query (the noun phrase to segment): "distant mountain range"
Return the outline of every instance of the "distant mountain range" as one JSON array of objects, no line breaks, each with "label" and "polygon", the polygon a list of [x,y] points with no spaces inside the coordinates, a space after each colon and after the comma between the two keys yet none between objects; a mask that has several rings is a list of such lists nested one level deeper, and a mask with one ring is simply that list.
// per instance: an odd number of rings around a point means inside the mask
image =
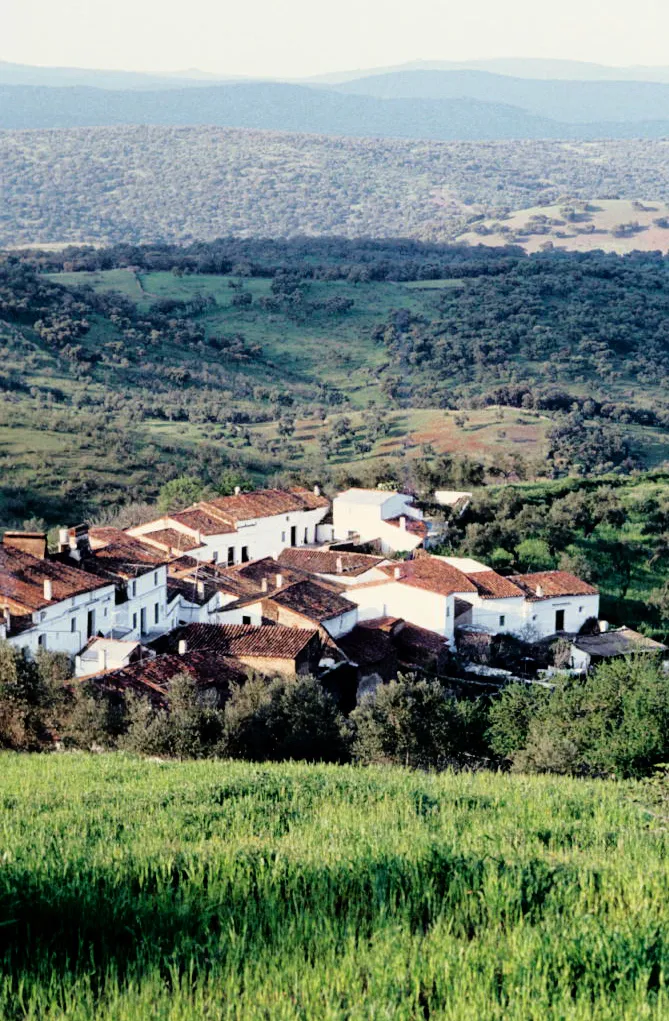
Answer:
[{"label": "distant mountain range", "polygon": [[[219,80],[197,70],[159,76],[130,72],[46,68],[0,63],[0,129],[41,129],[128,124],[167,125],[208,125],[361,137],[408,138],[442,140],[649,138],[669,137],[669,68],[616,69],[569,62],[525,61],[480,61],[469,67],[426,62],[349,78],[344,74],[303,82]],[[557,67],[563,77],[543,76]],[[579,80],[569,76],[579,71],[585,76]],[[503,67],[518,73],[498,73]],[[626,75],[614,81],[612,74]],[[536,77],[523,75],[532,70]]]}]

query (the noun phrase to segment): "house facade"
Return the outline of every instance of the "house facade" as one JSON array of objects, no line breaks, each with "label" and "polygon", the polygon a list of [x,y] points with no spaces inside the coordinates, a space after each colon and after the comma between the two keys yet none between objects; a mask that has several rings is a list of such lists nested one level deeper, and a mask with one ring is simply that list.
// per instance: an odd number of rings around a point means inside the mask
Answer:
[{"label": "house facade", "polygon": [[352,488],[335,497],[332,507],[334,539],[341,542],[353,540],[365,543],[377,540],[383,553],[410,552],[422,545],[428,535],[422,512],[414,505],[412,497],[398,492],[369,489]]}]

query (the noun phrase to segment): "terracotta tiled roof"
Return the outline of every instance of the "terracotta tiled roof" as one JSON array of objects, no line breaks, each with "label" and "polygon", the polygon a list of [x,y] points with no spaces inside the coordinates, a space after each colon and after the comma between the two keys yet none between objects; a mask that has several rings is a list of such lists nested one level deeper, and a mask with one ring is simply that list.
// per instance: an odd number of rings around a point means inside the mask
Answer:
[{"label": "terracotta tiled roof", "polygon": [[150,698],[156,704],[165,705],[170,681],[180,673],[188,673],[204,686],[216,686],[226,696],[232,683],[242,683],[246,678],[246,673],[240,665],[214,652],[206,651],[190,651],[183,655],[165,654],[96,676],[88,681],[104,691],[124,694],[130,691]]},{"label": "terracotta tiled roof", "polygon": [[167,583],[167,590],[168,602],[172,602],[177,596],[181,596],[186,602],[200,606],[206,605],[220,590],[220,586],[210,580],[197,579],[193,576],[184,576],[176,577],[168,574]]},{"label": "terracotta tiled roof", "polygon": [[[286,567],[272,557],[267,557],[226,568],[221,568],[221,573],[225,578],[244,582],[248,591],[256,591],[260,594],[263,580],[267,580],[269,592],[277,588],[296,581],[302,580],[303,575]],[[281,585],[277,586],[277,578],[281,578]]]},{"label": "terracotta tiled roof", "polygon": [[199,505],[205,511],[210,509],[234,523],[247,520],[321,508],[329,508],[329,500],[306,489],[296,489],[289,491],[274,489],[268,489],[232,496],[228,496],[204,502]]},{"label": "terracotta tiled roof", "polygon": [[[427,537],[429,530],[427,524],[422,520],[406,517],[406,521],[405,530],[409,533],[423,538]],[[401,517],[395,517],[397,518],[387,519],[385,523],[401,528]]]},{"label": "terracotta tiled roof", "polygon": [[383,662],[393,656],[394,652],[393,638],[382,629],[372,629],[358,625],[347,634],[336,639],[336,645],[350,661],[360,666],[369,666]]},{"label": "terracotta tiled roof", "polygon": [[[12,548],[0,545],[0,606],[6,606],[15,612],[30,613],[74,596],[110,585],[110,581],[101,579],[83,570],[52,559],[41,559]],[[46,599],[44,595],[44,580],[51,581],[52,599]]]},{"label": "terracotta tiled roof", "polygon": [[483,599],[516,598],[523,597],[524,593],[516,584],[508,578],[502,576],[493,571],[470,573],[466,575],[474,585],[479,595]]},{"label": "terracotta tiled roof", "polygon": [[208,650],[232,657],[244,657],[291,659],[296,658],[316,638],[313,630],[291,628],[278,625],[268,625],[257,627],[246,625],[226,625],[192,624],[176,630],[163,640],[169,649],[177,649],[180,640],[186,640],[188,650]]},{"label": "terracotta tiled roof", "polygon": [[326,621],[346,613],[357,610],[357,605],[341,595],[331,587],[309,580],[302,580],[272,594],[267,598],[272,602],[316,622]]},{"label": "terracotta tiled roof", "polygon": [[137,537],[138,540],[149,545],[156,544],[169,553],[176,552],[180,553],[203,547],[203,543],[198,543],[191,535],[172,528],[163,528]]},{"label": "terracotta tiled roof", "polygon": [[195,532],[199,532],[204,535],[226,534],[235,532],[234,523],[213,515],[207,511],[208,504],[202,503],[183,511],[170,514],[167,520],[173,520]]},{"label": "terracotta tiled roof", "polygon": [[598,589],[568,572],[562,571],[548,571],[523,575],[513,575],[508,579],[520,588],[528,600],[535,601],[564,596],[594,595],[598,594]]},{"label": "terracotta tiled roof", "polygon": [[[380,568],[388,577],[392,581],[446,596],[456,593],[477,591],[473,582],[457,569],[435,558],[426,556],[413,560],[400,562]],[[399,572],[399,578],[395,577],[395,571]]]},{"label": "terracotta tiled roof", "polygon": [[448,650],[448,640],[434,632],[406,622],[395,630],[393,638],[401,661],[412,665],[424,665],[437,659]]},{"label": "terracotta tiled roof", "polygon": [[342,568],[341,574],[356,577],[383,563],[385,558],[349,552],[311,549],[304,547],[286,548],[278,557],[279,564],[309,573],[335,575],[339,573],[338,566]]}]

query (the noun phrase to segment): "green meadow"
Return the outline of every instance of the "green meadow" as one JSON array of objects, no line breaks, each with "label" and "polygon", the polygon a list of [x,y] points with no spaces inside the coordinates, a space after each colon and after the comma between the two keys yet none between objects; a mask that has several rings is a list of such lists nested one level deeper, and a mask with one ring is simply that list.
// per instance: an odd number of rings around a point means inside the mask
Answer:
[{"label": "green meadow", "polygon": [[141,761],[119,755],[6,756],[2,757],[0,860],[0,1017],[118,1021],[220,1019],[240,1021],[423,1021],[614,1021],[669,1017],[669,869],[667,825],[646,807],[641,785],[491,774],[425,774],[380,768]]}]

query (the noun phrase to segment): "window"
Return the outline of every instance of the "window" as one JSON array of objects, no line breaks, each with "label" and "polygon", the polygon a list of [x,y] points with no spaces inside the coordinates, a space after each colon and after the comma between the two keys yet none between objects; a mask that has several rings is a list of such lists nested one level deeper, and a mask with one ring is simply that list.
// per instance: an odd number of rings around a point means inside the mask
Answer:
[{"label": "window", "polygon": [[140,628],[142,634],[146,633],[147,628],[146,625],[146,610],[143,606],[140,611]]},{"label": "window", "polygon": [[160,618],[160,604],[156,603],[154,606],[154,623],[158,625]]},{"label": "window", "polygon": [[95,634],[95,610],[88,610],[87,619],[87,637],[90,638]]},{"label": "window", "polygon": [[137,627],[137,613],[133,613],[132,618],[132,627],[134,631]]},{"label": "window", "polygon": [[286,532],[284,531],[282,531],[281,536],[281,542],[284,543],[285,543],[286,539]]},{"label": "window", "polygon": [[243,564],[249,562],[249,556],[248,547],[244,546],[241,551],[241,560]]},{"label": "window", "polygon": [[291,526],[291,539],[290,543],[291,547],[295,547],[297,544],[297,530],[296,526]]},{"label": "window", "polygon": [[557,610],[555,614],[555,632],[565,631],[565,610]]},{"label": "window", "polygon": [[505,625],[505,615],[500,615],[499,620],[499,627],[504,627]]},{"label": "window", "polygon": [[252,621],[251,616],[247,615],[243,615],[242,618],[242,624],[245,625],[251,625]]},{"label": "window", "polygon": [[212,561],[215,565],[216,564],[218,563],[219,555],[218,551],[214,551],[212,557]]},{"label": "window", "polygon": [[154,586],[155,588],[158,584],[158,572],[154,572],[154,578],[153,580]]},{"label": "window", "polygon": [[132,597],[135,597],[137,592],[137,584],[134,580],[131,584],[131,593]]},{"label": "window", "polygon": [[579,606],[578,608],[578,612],[581,613],[585,612],[584,611],[584,607],[583,606]]},{"label": "window", "polygon": [[104,609],[103,614],[106,619],[108,616],[108,606],[104,606]]},{"label": "window", "polygon": [[304,533],[304,544],[308,544],[309,540],[309,532],[308,528],[305,528]]},{"label": "window", "polygon": [[46,648],[47,640],[46,635],[44,634],[40,634],[38,638],[38,643],[39,647],[44,648]]},{"label": "window", "polygon": [[233,566],[235,561],[235,547],[229,547],[227,554],[227,560],[228,566]]},{"label": "window", "polygon": [[77,629],[77,622],[76,617],[73,617],[70,622],[70,629],[71,633],[75,633]]}]

